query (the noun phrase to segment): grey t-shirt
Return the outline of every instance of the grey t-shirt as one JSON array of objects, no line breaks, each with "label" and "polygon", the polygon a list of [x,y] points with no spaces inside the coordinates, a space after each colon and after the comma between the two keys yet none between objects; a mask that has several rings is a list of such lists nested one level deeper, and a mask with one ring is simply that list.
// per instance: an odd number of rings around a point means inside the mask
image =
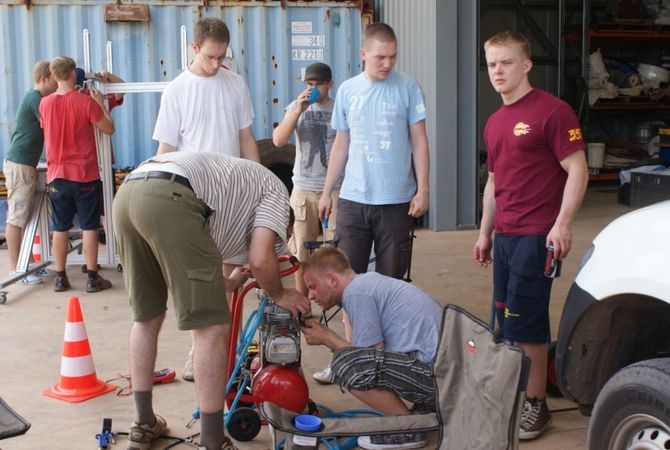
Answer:
[{"label": "grey t-shirt", "polygon": [[349,317],[353,329],[352,346],[369,347],[383,342],[385,350],[406,353],[418,352],[418,359],[427,364],[431,364],[437,348],[442,316],[442,306],[430,296],[415,286],[405,281],[392,278],[373,272],[356,275],[344,291],[343,296],[343,306]]},{"label": "grey t-shirt", "polygon": [[[300,115],[296,128],[296,156],[292,179],[294,186],[299,189],[311,191],[322,191],[325,181],[328,161],[336,132],[330,127],[330,123],[335,100],[330,99],[323,104],[317,103],[312,104]],[[286,112],[293,112],[296,107],[296,101],[292,101],[286,108]],[[334,189],[338,191],[342,181],[341,176]]]}]

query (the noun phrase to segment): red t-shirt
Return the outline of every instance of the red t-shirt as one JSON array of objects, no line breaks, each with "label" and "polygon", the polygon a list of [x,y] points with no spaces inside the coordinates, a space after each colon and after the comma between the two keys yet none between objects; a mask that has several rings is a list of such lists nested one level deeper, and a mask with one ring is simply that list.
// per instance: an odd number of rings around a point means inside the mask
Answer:
[{"label": "red t-shirt", "polygon": [[82,182],[88,182],[100,179],[96,148],[95,135],[93,124],[99,122],[104,116],[103,109],[89,96],[73,91],[63,95],[52,94],[42,99],[39,109],[42,127],[44,132],[47,161],[47,183],[59,178],[71,181]]},{"label": "red t-shirt", "polygon": [[534,89],[512,105],[504,105],[490,117],[484,130],[484,139],[488,152],[488,168],[494,175],[496,209],[494,219],[496,232],[509,235],[546,235],[553,225],[560,209],[567,174],[560,165],[560,161],[576,151],[583,151],[584,145],[580,127],[574,112],[567,103],[544,91]]}]

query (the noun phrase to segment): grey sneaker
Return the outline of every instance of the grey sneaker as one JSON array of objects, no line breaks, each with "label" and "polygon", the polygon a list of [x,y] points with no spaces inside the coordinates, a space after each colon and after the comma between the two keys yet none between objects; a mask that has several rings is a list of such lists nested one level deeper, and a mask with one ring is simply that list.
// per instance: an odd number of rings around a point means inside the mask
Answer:
[{"label": "grey sneaker", "polygon": [[34,274],[30,274],[26,275],[25,274],[24,272],[12,271],[9,274],[10,277],[13,277],[21,275],[25,275],[24,277],[19,280],[20,283],[25,284],[31,285],[43,283],[42,279]]},{"label": "grey sneaker", "polygon": [[165,419],[158,415],[155,415],[156,421],[154,425],[150,426],[146,424],[140,424],[134,421],[131,425],[129,435],[129,442],[127,450],[149,450],[152,442],[166,434],[167,430],[167,425]]},{"label": "grey sneaker", "polygon": [[191,346],[188,357],[183,370],[182,377],[185,381],[189,381],[192,382],[194,381],[193,366],[193,346]]},{"label": "grey sneaker", "polygon": [[313,374],[313,379],[318,382],[316,383],[323,384],[332,384],[332,379],[331,381],[332,373],[331,368],[329,364],[326,368]]},{"label": "grey sneaker", "polygon": [[[227,436],[224,436],[224,441],[222,445],[219,450],[238,450],[238,449]],[[208,450],[207,448],[203,446],[199,446],[197,450]]]},{"label": "grey sneaker", "polygon": [[381,450],[404,449],[420,448],[425,446],[427,442],[427,437],[426,433],[400,433],[396,434],[390,434],[366,436],[359,437],[357,441],[358,446],[368,450]]},{"label": "grey sneaker", "polygon": [[530,398],[525,398],[524,405],[521,414],[519,437],[520,440],[527,440],[536,438],[540,436],[552,422],[552,417],[547,405],[546,399]]}]

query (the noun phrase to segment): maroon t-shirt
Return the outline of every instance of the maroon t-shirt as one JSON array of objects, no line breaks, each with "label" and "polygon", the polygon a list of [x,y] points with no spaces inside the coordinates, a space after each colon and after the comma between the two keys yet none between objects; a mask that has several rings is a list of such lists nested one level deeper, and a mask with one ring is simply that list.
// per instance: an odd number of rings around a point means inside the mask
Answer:
[{"label": "maroon t-shirt", "polygon": [[496,232],[509,235],[546,235],[553,225],[560,209],[567,174],[560,165],[560,161],[576,151],[583,151],[584,144],[579,124],[574,112],[568,104],[552,95],[539,89],[534,89],[512,105],[504,105],[489,118],[484,130],[484,139],[488,152],[488,170],[494,174],[495,196],[496,205],[494,221]]}]

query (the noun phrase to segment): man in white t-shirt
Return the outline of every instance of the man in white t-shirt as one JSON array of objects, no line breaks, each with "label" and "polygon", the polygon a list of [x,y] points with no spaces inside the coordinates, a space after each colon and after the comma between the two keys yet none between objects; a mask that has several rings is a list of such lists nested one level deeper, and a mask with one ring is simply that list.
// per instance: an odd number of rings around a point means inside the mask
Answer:
[{"label": "man in white t-shirt", "polygon": [[[222,20],[214,18],[202,18],[194,24],[194,41],[192,45],[195,56],[189,67],[174,79],[166,88],[162,95],[160,108],[152,139],[159,141],[158,154],[175,151],[215,152],[260,162],[260,157],[251,126],[254,118],[250,95],[244,78],[222,66],[230,40],[230,31]],[[187,359],[182,376],[186,381],[193,381],[193,347]],[[224,262],[223,267],[224,276],[229,277],[237,265]]]},{"label": "man in white t-shirt", "polygon": [[159,141],[158,154],[173,151],[213,151],[260,162],[260,158],[251,127],[254,118],[249,90],[243,78],[221,65],[226,54],[230,40],[230,33],[225,23],[219,19],[211,18],[204,18],[197,21],[194,27],[194,41],[191,45],[196,55],[188,68],[174,79],[163,92],[160,108],[152,139]]}]

